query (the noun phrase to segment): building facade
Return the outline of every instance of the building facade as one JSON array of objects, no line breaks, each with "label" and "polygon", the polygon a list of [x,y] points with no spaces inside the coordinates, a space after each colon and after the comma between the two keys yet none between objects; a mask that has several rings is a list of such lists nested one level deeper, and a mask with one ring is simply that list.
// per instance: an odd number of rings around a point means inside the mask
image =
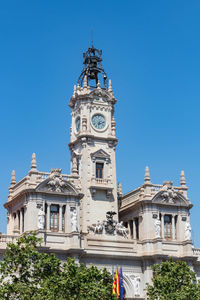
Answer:
[{"label": "building facade", "polygon": [[117,186],[115,150],[118,142],[115,131],[114,107],[116,102],[113,92],[111,82],[107,80],[107,76],[101,64],[102,58],[102,52],[92,46],[84,55],[84,67],[69,103],[71,110],[71,122],[69,147],[71,154],[71,171],[69,175],[62,174],[62,169],[53,169],[49,172],[41,172],[37,167],[35,154],[32,155],[31,167],[27,175],[17,183],[14,170],[12,173],[8,199],[4,206],[7,210],[7,233],[0,236],[0,248],[2,255],[5,250],[7,242],[13,241],[22,234],[31,230],[37,231],[38,236],[43,238],[43,246],[47,252],[54,252],[61,260],[65,260],[69,255],[75,257],[77,263],[83,262],[87,266],[93,263],[100,268],[106,267],[112,273],[117,265],[123,268],[124,283],[126,299],[146,299],[145,290],[146,283],[151,281],[152,274],[151,266],[171,257],[185,260],[200,278],[200,250],[193,247],[191,239],[190,212],[192,205],[187,196],[187,188],[183,170],[180,176],[180,186],[174,187],[172,181],[166,181],[161,185],[151,183],[149,168],[145,169],[144,181],[139,188],[123,195],[121,182]]}]

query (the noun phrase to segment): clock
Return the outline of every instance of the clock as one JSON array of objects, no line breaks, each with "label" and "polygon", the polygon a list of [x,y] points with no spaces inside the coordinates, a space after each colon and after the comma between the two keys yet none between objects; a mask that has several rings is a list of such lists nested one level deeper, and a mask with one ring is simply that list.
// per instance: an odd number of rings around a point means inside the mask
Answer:
[{"label": "clock", "polygon": [[80,130],[80,117],[77,117],[76,122],[75,120],[76,127],[76,131],[79,132]]},{"label": "clock", "polygon": [[93,114],[92,121],[93,126],[97,129],[101,129],[100,130],[104,128],[106,124],[105,117],[103,115],[99,114],[95,114],[94,116]]}]

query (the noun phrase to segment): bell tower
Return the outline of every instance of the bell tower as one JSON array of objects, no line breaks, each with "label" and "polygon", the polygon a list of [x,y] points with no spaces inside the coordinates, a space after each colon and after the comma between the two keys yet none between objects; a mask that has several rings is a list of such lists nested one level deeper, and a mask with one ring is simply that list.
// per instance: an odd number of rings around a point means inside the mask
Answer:
[{"label": "bell tower", "polygon": [[108,84],[107,76],[101,64],[102,60],[102,51],[97,49],[92,46],[83,55],[83,61],[84,67],[78,80],[77,86],[74,86],[74,91],[69,103],[72,110],[71,113],[72,120],[69,146],[71,153],[71,174],[79,177],[81,185],[82,192],[84,196],[81,201],[80,216],[80,227],[83,232],[87,232],[87,227],[99,221],[105,220],[107,210],[117,212],[116,219],[118,219],[117,192],[116,172],[115,149],[118,141],[115,134],[114,106],[116,102],[112,89],[111,79]]}]

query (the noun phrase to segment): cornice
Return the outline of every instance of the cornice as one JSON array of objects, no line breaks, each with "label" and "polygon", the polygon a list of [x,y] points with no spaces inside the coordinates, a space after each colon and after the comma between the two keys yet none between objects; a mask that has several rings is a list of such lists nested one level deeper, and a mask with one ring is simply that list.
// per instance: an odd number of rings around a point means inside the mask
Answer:
[{"label": "cornice", "polygon": [[68,197],[72,197],[79,199],[83,198],[84,194],[80,193],[76,194],[78,195],[73,194],[73,195],[65,193],[56,192],[52,191],[40,191],[36,190],[36,188],[33,189],[27,188],[17,194],[18,195],[13,196],[12,200],[9,201],[4,204],[3,206],[7,209],[11,208],[16,204],[21,201],[22,196],[27,196],[33,193],[34,194],[47,195],[51,195],[64,198]]},{"label": "cornice", "polygon": [[73,142],[68,143],[68,145],[70,149],[74,146],[81,142],[82,143],[90,143],[91,139],[92,140],[107,141],[108,143],[110,142],[115,143],[115,147],[117,145],[118,141],[119,140],[115,137],[111,136],[106,137],[96,136],[92,134],[88,133],[84,133],[79,135],[78,135],[76,140],[72,141]]}]

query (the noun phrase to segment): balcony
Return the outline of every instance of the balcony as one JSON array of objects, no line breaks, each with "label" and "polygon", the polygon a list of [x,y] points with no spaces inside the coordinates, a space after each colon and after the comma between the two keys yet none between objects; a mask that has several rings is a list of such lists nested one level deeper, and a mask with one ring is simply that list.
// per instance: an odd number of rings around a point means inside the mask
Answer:
[{"label": "balcony", "polygon": [[90,188],[92,195],[95,195],[96,191],[99,190],[105,190],[106,192],[107,198],[109,198],[111,196],[113,188],[113,185],[110,179],[98,178],[92,178],[91,180],[91,184]]}]

